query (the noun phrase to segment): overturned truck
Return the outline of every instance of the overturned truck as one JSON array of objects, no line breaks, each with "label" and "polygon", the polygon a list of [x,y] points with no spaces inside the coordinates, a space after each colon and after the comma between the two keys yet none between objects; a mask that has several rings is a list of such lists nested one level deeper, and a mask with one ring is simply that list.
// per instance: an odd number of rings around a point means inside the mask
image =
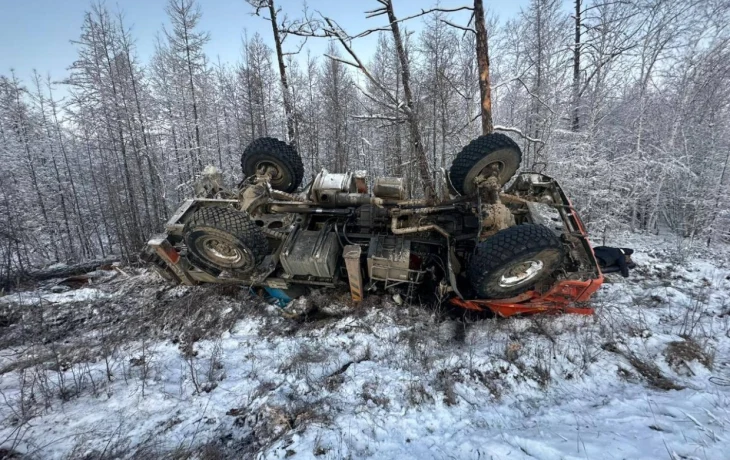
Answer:
[{"label": "overturned truck", "polygon": [[495,132],[472,140],[455,158],[442,183],[449,184],[439,200],[409,199],[401,177],[376,177],[369,184],[366,171],[341,173],[319,172],[311,183],[301,188],[305,168],[294,146],[273,138],[258,138],[244,150],[241,161],[245,179],[232,191],[223,190],[214,183],[206,188],[207,197],[186,200],[165,225],[165,232],[149,239],[147,255],[165,277],[189,285],[201,283],[235,283],[264,289],[277,298],[288,299],[314,288],[348,288],[354,302],[373,292],[396,292],[408,298],[431,298],[471,310],[490,311],[502,316],[545,311],[592,312],[583,304],[601,285],[603,278],[581,220],[556,180],[535,172],[517,173],[522,155],[519,146],[507,136]]}]

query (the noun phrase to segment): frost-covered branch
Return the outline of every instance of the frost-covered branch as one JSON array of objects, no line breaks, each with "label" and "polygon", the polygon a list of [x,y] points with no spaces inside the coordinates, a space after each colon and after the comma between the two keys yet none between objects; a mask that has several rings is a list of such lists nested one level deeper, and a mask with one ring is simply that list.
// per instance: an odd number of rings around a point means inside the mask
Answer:
[{"label": "frost-covered branch", "polygon": [[545,143],[543,140],[531,137],[527,135],[521,130],[517,128],[513,127],[507,127],[499,125],[495,125],[494,128],[495,131],[502,131],[515,133],[527,141],[535,143],[544,145]]}]

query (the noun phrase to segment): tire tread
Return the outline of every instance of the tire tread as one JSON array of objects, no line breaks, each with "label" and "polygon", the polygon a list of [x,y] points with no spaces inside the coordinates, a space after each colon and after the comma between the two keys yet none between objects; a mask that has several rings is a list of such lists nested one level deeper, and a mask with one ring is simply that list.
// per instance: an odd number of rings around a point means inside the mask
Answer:
[{"label": "tire tread", "polygon": [[475,164],[487,155],[495,151],[510,148],[516,150],[518,158],[518,167],[521,162],[522,156],[519,146],[508,136],[500,133],[491,133],[491,134],[480,136],[473,140],[462,149],[454,160],[449,171],[449,179],[456,190],[461,194],[465,194],[464,187],[464,183],[469,172]]},{"label": "tire tread", "polygon": [[[247,213],[226,207],[212,206],[207,206],[199,209],[194,213],[184,227],[184,235],[188,234],[194,229],[198,227],[211,227],[234,235],[250,249],[255,258],[256,264],[258,264],[262,261],[268,250],[268,243],[265,236],[259,227],[250,218]],[[201,262],[208,264],[198,257],[196,257]]]},{"label": "tire tread", "polygon": [[294,174],[293,183],[290,189],[284,190],[286,192],[293,192],[300,185],[304,175],[304,166],[301,157],[293,146],[273,137],[261,137],[251,142],[245,149],[241,157],[241,166],[244,175],[252,175],[245,170],[245,166],[247,157],[256,153],[264,152],[277,158],[289,166]]},{"label": "tire tread", "polygon": [[484,291],[483,284],[490,274],[524,253],[542,249],[553,248],[562,250],[562,244],[559,238],[547,226],[531,224],[524,224],[511,227],[498,232],[477,245],[476,250],[471,259],[467,271],[467,276],[472,286],[482,298],[490,298],[490,293]]}]

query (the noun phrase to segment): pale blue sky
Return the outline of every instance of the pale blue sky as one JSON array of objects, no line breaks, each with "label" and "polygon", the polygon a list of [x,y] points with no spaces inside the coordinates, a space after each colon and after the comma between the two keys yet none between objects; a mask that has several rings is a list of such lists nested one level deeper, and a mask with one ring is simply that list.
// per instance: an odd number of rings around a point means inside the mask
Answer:
[{"label": "pale blue sky", "polygon": [[[67,68],[77,56],[72,40],[78,38],[85,11],[89,8],[90,0],[0,0],[0,74],[7,74],[14,68],[17,76],[29,84],[33,68],[43,75],[50,73],[55,81],[67,76]],[[201,28],[210,32],[211,39],[206,48],[209,58],[215,62],[219,55],[222,63],[234,63],[240,59],[242,36],[245,28],[250,36],[257,32],[261,33],[267,43],[272,44],[270,25],[262,19],[251,15],[252,8],[243,0],[199,0],[203,12]],[[155,36],[167,22],[164,7],[168,0],[106,0],[106,6],[113,11],[122,10],[125,14],[125,24],[132,27],[139,57],[143,63],[147,62],[154,49]],[[363,12],[377,7],[378,3],[373,0],[308,0],[309,10],[319,11],[338,21],[348,32],[353,33],[384,23],[383,18],[365,19]],[[486,0],[485,4],[503,20],[515,16],[528,0],[498,1]],[[435,5],[438,0],[394,0],[396,15],[403,17]],[[302,8],[303,0],[279,0],[277,4],[292,16],[297,16]],[[321,55],[326,47],[326,39],[312,39],[307,44],[314,56]],[[368,57],[375,38],[358,41],[355,48]],[[440,0],[442,7],[455,7],[469,4],[469,0]],[[419,29],[422,25],[417,18],[407,24],[410,29]],[[455,22],[459,22],[461,16],[454,16]]]}]

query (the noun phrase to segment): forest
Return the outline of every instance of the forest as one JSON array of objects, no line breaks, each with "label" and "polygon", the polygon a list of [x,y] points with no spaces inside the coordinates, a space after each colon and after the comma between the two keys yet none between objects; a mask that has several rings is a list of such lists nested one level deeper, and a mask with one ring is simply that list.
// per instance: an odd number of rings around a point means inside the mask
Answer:
[{"label": "forest", "polygon": [[[103,3],[90,3],[78,37],[69,37],[78,51],[67,78],[58,81],[40,72],[24,82],[9,68],[0,73],[0,279],[56,262],[69,263],[114,256],[131,262],[182,200],[194,194],[193,184],[208,164],[223,170],[230,187],[241,181],[240,155],[249,142],[264,135],[284,139],[295,145],[305,162],[305,184],[321,167],[333,172],[364,168],[371,175],[404,176],[412,197],[421,194],[425,177],[437,183],[460,149],[483,131],[475,23],[454,20],[453,10],[435,7],[396,20],[398,0],[372,1],[371,31],[344,31],[326,11],[312,12],[293,2],[251,1],[251,17],[241,18],[242,45],[240,62],[218,62],[204,52],[212,31],[198,26],[205,5],[194,0],[170,0],[165,10],[170,24],[160,31],[153,56],[144,62],[137,54],[135,38],[121,11]],[[508,134],[523,147],[522,169],[541,171],[560,179],[597,242],[623,232],[661,233],[707,246],[730,240],[730,6],[726,0],[573,0],[533,0],[515,17],[496,19],[485,3],[493,129]],[[377,35],[377,46],[366,55],[350,54],[349,44],[370,33]],[[273,22],[270,35],[243,33],[247,20]],[[328,40],[327,54],[319,56],[307,51],[312,40]],[[373,13],[379,4],[389,8],[388,15]]]}]

